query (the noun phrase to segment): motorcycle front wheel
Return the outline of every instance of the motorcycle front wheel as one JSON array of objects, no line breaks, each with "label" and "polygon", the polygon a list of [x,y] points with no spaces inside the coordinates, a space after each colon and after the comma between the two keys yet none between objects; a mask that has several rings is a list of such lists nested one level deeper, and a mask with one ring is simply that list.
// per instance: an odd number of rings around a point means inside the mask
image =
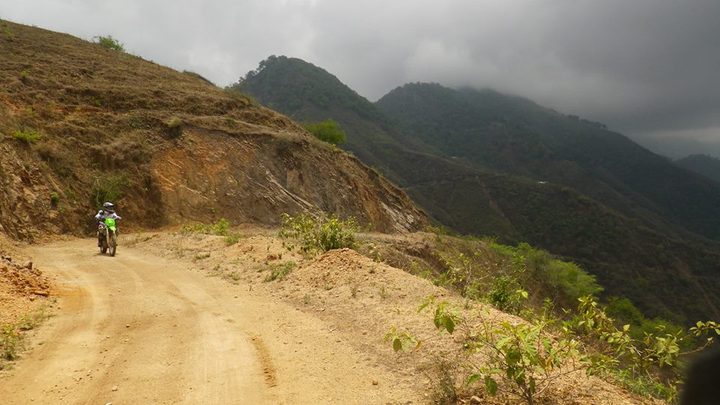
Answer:
[{"label": "motorcycle front wheel", "polygon": [[110,235],[110,242],[109,246],[110,254],[113,258],[114,257],[116,252],[117,246],[117,241],[115,232],[112,232]]}]

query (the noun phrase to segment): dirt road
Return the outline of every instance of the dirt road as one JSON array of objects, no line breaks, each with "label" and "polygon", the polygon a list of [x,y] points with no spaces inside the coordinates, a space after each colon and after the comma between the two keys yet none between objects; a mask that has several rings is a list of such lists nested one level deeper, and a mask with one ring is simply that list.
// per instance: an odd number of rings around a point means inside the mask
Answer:
[{"label": "dirt road", "polygon": [[417,397],[410,389],[394,382],[391,374],[345,343],[322,321],[242,285],[232,285],[190,269],[186,263],[153,256],[135,249],[121,246],[115,258],[98,255],[91,240],[76,240],[37,247],[31,253],[37,266],[54,278],[59,287],[60,311],[45,324],[33,339],[33,348],[7,377],[0,379],[0,402],[7,404],[47,403],[82,404],[152,404],[361,403],[404,403]]}]

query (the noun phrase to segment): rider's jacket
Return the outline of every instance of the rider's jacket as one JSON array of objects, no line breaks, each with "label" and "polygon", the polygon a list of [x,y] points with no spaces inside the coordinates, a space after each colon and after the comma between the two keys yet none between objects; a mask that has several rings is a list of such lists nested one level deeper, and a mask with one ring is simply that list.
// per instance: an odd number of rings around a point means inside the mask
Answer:
[{"label": "rider's jacket", "polygon": [[95,219],[99,222],[103,222],[105,219],[110,218],[117,220],[119,220],[122,218],[113,212],[109,212],[104,210],[99,210],[97,214],[95,215]]}]

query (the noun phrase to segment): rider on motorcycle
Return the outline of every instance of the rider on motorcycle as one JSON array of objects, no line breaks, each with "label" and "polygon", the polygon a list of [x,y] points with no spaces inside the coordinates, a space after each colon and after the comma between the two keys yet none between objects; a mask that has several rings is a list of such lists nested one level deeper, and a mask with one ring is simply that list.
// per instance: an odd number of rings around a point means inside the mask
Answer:
[{"label": "rider on motorcycle", "polygon": [[[115,206],[110,202],[105,202],[102,209],[98,211],[98,212],[95,216],[96,221],[96,225],[103,223],[106,218],[111,218],[119,221],[122,218],[115,213]],[[98,240],[98,247],[102,246],[102,236],[99,229],[97,234]]]}]

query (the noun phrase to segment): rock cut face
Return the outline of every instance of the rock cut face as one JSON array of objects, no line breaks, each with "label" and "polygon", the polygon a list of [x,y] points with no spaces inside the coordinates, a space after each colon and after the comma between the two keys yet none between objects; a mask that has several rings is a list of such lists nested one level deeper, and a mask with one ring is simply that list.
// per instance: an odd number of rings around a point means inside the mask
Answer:
[{"label": "rock cut face", "polygon": [[0,188],[0,231],[15,238],[32,239],[42,233],[92,233],[94,224],[92,218],[102,201],[113,200],[124,219],[124,229],[149,228],[191,221],[215,221],[223,217],[235,222],[279,223],[282,213],[311,212],[351,216],[376,231],[399,231],[421,229],[427,218],[400,189],[385,180],[353,157],[314,138],[291,119],[258,104],[240,92],[220,89],[195,74],[183,73],[64,34],[2,21],[2,29],[12,32],[12,40],[0,41]]}]

